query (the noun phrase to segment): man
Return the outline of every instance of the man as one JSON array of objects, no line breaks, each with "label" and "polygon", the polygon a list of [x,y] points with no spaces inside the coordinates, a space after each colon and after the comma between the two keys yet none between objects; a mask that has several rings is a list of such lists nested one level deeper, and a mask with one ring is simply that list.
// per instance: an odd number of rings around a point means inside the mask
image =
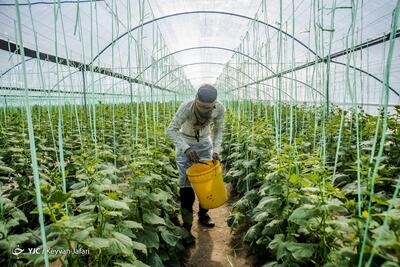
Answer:
[{"label": "man", "polygon": [[[184,103],[180,106],[176,114],[166,132],[176,146],[176,160],[179,172],[181,211],[183,222],[183,227],[187,229],[190,233],[193,219],[193,205],[195,198],[195,194],[193,190],[186,174],[186,170],[194,163],[209,159],[220,160],[221,147],[224,124],[224,106],[217,100],[217,89],[208,84],[204,84],[198,90],[195,99]],[[215,224],[208,214],[208,210],[203,208],[199,205],[199,221],[202,225],[214,228]],[[188,244],[194,244],[194,239],[191,233],[188,239],[184,240]]]}]

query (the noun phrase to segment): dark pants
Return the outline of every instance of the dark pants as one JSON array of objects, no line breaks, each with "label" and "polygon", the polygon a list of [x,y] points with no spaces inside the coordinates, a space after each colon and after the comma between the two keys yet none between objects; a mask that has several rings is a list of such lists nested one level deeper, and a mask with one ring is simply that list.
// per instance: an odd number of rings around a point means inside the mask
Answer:
[{"label": "dark pants", "polygon": [[[190,230],[192,225],[193,219],[193,204],[195,199],[195,195],[194,190],[190,187],[183,187],[181,188],[180,189],[180,195],[181,211],[182,215],[183,225],[186,229]],[[198,213],[199,217],[205,216],[207,214],[208,210],[203,208],[199,205],[199,211]]]}]

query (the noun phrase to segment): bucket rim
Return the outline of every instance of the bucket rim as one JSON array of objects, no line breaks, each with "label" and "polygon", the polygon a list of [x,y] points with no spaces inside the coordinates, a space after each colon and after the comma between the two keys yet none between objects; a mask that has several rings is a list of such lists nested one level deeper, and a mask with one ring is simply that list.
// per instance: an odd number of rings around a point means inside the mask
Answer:
[{"label": "bucket rim", "polygon": [[209,173],[213,171],[219,166],[220,166],[220,161],[217,161],[217,164],[213,164],[213,160],[206,160],[204,161],[208,163],[206,164],[210,166],[211,165],[207,164],[211,162],[213,165],[213,167],[208,169],[208,170],[194,174],[189,174],[189,169],[197,164],[200,164],[198,163],[197,163],[191,166],[186,170],[186,174],[189,176],[194,177],[201,176]]}]

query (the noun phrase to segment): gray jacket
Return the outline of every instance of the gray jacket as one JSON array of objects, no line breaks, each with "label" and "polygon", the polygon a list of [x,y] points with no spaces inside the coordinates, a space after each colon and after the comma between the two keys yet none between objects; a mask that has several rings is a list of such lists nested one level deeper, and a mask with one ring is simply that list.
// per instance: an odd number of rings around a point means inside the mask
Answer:
[{"label": "gray jacket", "polygon": [[[194,125],[196,122],[196,117],[192,110],[193,100],[182,103],[169,126],[166,131],[167,135],[171,138],[178,150],[182,152],[189,148],[191,144],[198,143],[195,137]],[[225,113],[223,104],[218,101],[216,101],[215,109],[212,110],[210,121],[199,131],[199,142],[203,142],[207,141],[211,138],[213,149],[213,153],[221,153],[222,148],[221,148],[224,125],[225,125],[224,118]]]}]

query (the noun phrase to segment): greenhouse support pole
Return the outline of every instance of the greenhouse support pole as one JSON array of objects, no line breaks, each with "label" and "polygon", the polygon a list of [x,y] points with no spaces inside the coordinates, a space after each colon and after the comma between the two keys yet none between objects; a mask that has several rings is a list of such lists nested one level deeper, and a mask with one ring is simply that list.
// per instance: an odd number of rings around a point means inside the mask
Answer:
[{"label": "greenhouse support pole", "polygon": [[327,61],[325,61],[326,65],[326,71],[327,75],[326,79],[325,83],[326,81],[326,97],[325,95],[326,101],[326,113],[328,117],[329,115],[329,90],[330,74],[330,63]]},{"label": "greenhouse support pole", "polygon": [[86,120],[86,125],[87,129],[89,128],[88,125],[89,120],[88,119],[87,105],[86,94],[86,87],[85,70],[83,69],[80,71],[82,72],[83,88],[83,92],[84,108]]},{"label": "greenhouse support pole", "polygon": [[7,122],[7,99],[5,95],[4,96],[4,100],[5,104],[4,111],[4,125],[6,128]]},{"label": "greenhouse support pole", "polygon": [[130,93],[130,102],[132,106],[133,103],[133,93],[132,82],[129,83]]}]

